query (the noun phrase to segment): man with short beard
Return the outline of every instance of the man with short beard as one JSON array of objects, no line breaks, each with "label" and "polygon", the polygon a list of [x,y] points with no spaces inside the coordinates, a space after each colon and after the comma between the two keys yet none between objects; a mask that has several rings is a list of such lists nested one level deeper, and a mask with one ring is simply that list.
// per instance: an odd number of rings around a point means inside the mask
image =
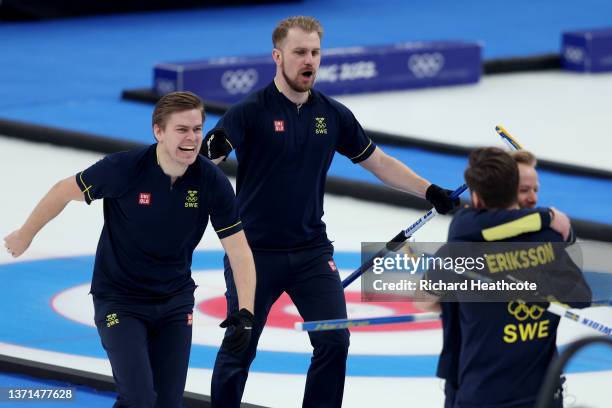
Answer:
[{"label": "man with short beard", "polygon": [[[327,236],[322,218],[324,189],[327,172],[336,151],[370,171],[389,186],[428,199],[442,215],[459,203],[449,198],[450,193],[420,177],[399,161],[387,155],[369,139],[349,109],[338,102],[312,88],[320,64],[322,27],[315,18],[299,16],[282,20],[273,32],[273,58],[277,68],[274,81],[230,109],[207,136],[203,149],[207,156],[219,163],[235,148],[238,162],[237,193],[244,228],[255,259],[257,274],[255,317],[250,345],[244,353],[231,353],[223,347],[218,352],[212,379],[212,404],[218,407],[239,407],[250,365],[255,356],[257,343],[273,303],[285,292],[290,296],[304,321],[346,318],[346,306],[342,284],[333,257],[333,248]],[[309,332],[314,351],[307,377],[303,402],[304,407],[340,407],[342,403],[349,339],[349,330]],[[235,290],[230,265],[225,261],[225,273],[227,288],[228,316],[237,311]]]},{"label": "man with short beard", "polygon": [[[510,152],[511,156],[517,165],[519,173],[519,184],[517,196],[518,204],[521,209],[529,209],[536,208],[538,201],[538,197],[540,187],[538,173],[536,168],[537,164],[536,156],[525,149]],[[574,229],[570,225],[569,234],[566,241],[573,243],[577,240]]]}]

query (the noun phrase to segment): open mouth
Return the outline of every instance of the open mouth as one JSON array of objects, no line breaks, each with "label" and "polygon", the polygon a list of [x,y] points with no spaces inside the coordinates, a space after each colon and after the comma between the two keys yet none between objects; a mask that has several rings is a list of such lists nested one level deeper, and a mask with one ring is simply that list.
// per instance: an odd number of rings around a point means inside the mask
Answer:
[{"label": "open mouth", "polygon": [[184,152],[191,152],[195,151],[195,146],[188,146],[182,147],[184,146],[179,146],[178,149]]},{"label": "open mouth", "polygon": [[314,74],[314,72],[309,70],[301,73],[301,76],[306,79],[311,79]]}]

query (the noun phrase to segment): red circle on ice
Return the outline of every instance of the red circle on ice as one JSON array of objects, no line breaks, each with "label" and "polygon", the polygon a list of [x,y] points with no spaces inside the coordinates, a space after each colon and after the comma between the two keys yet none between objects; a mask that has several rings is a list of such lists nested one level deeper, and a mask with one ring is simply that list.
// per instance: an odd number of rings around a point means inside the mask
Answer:
[{"label": "red circle on ice", "polygon": [[[283,293],[273,306],[269,314],[266,325],[270,327],[289,329],[293,329],[294,323],[302,320],[299,316],[288,311],[294,306],[291,300],[287,294]],[[350,310],[351,305],[359,306],[364,308],[368,307],[390,309],[393,311],[392,315],[419,313],[420,311],[409,302],[361,302],[360,298],[361,296],[360,292],[345,292],[347,304]],[[422,330],[437,329],[441,327],[440,321],[429,321],[427,322],[417,322],[365,327],[355,328],[351,328],[351,331],[369,332]],[[222,296],[201,301],[197,306],[198,310],[203,313],[220,319],[224,319],[226,315],[226,299]]]}]

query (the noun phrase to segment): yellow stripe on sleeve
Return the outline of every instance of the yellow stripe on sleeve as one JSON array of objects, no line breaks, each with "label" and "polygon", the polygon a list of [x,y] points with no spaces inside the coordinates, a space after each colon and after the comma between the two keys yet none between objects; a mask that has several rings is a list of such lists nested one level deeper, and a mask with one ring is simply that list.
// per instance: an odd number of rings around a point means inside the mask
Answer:
[{"label": "yellow stripe on sleeve", "polygon": [[350,158],[350,160],[354,160],[358,158],[364,154],[372,144],[372,143],[371,139],[369,143],[366,147],[361,153],[354,157]]},{"label": "yellow stripe on sleeve", "polygon": [[82,173],[84,173],[83,172],[79,173],[79,178],[83,187],[85,187],[85,189],[81,191],[84,193],[87,193],[87,195],[90,201],[94,201],[91,196],[89,191],[93,186],[94,185],[87,186],[82,177]]},{"label": "yellow stripe on sleeve", "polygon": [[232,225],[228,227],[217,230],[214,231],[217,233],[219,233],[232,228],[242,223],[240,222],[242,221],[238,221],[238,222],[233,225]]},{"label": "yellow stripe on sleeve", "polygon": [[513,237],[525,233],[539,231],[542,227],[541,215],[537,212],[513,221],[493,227],[482,230],[482,235],[485,241],[497,241]]}]

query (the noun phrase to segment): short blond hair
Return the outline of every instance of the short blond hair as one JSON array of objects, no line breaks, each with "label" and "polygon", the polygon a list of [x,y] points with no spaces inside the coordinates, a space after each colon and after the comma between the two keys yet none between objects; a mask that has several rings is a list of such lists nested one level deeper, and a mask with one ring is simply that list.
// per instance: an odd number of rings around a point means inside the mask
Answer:
[{"label": "short blond hair", "polygon": [[524,164],[535,168],[537,164],[537,160],[534,154],[526,150],[519,150],[517,151],[510,152],[510,154],[514,160],[518,164]]},{"label": "short blond hair", "polygon": [[287,36],[289,29],[294,28],[299,28],[307,33],[316,32],[321,40],[323,35],[323,30],[322,26],[318,20],[312,17],[306,16],[293,16],[282,20],[277,25],[272,34],[272,41],[274,48],[278,48],[280,44]]}]

